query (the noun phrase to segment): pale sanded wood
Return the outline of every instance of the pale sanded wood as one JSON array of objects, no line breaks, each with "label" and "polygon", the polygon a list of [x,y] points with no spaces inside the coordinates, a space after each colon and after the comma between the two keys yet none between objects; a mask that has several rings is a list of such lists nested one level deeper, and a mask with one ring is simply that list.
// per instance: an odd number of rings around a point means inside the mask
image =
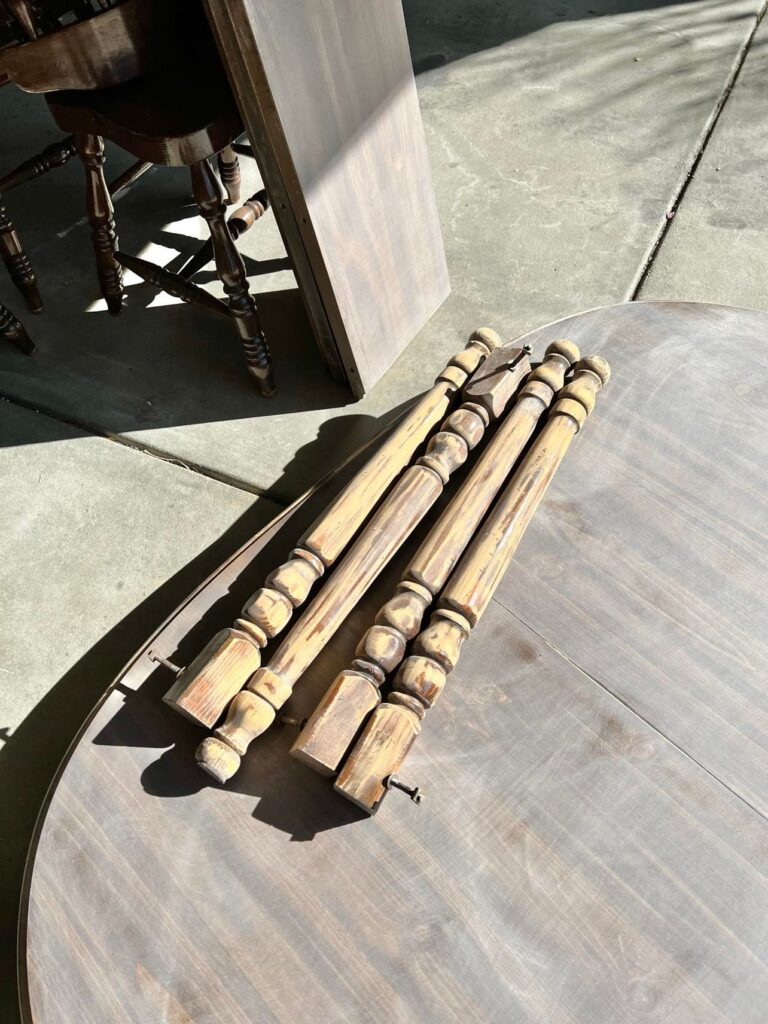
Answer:
[{"label": "pale sanded wood", "polygon": [[[401,0],[361,3],[357,0],[207,0],[208,12],[270,194],[284,193],[286,203],[274,202],[275,217],[282,223],[290,255],[308,260],[346,377],[357,396],[370,389],[445,298],[450,288],[401,4]],[[290,229],[298,228],[300,243]]]},{"label": "pale sanded wood", "polygon": [[[292,549],[288,558],[271,571],[262,586],[249,596],[241,612],[243,619],[250,623],[257,648],[263,647],[287,626],[295,610],[305,603],[314,585],[336,561],[384,494],[447,412],[458,390],[502,343],[496,332],[483,327],[473,332],[464,348],[453,356],[437,376],[435,384],[403,417],[341,492],[328,505]],[[256,667],[250,658],[232,659],[222,645],[209,649],[182,673],[164,698],[168,704],[189,718],[209,728],[213,726],[236,694],[245,686]],[[223,655],[227,666],[223,671],[212,663]]]},{"label": "pale sanded wood", "polygon": [[334,680],[324,698],[320,701],[292,747],[291,755],[323,774],[334,775],[367,718],[381,700],[381,685],[400,665],[409,642],[420,632],[426,610],[441,590],[526,445],[557,390],[563,386],[566,373],[579,357],[579,349],[566,340],[549,344],[543,362],[529,374],[513,406],[465,480],[419,548],[399,582],[394,595],[379,609],[375,621],[366,631],[356,649],[354,661]]},{"label": "pale sanded wood", "polygon": [[571,443],[594,408],[596,394],[607,384],[611,370],[604,358],[591,356],[577,362],[572,380],[557,393],[547,420],[436,600],[430,622],[414,640],[411,651],[398,670],[385,702],[375,709],[358,740],[341,767],[334,789],[371,814],[380,806],[420,730],[425,711],[433,706],[443,691],[448,674],[455,669],[462,647],[490,602]]},{"label": "pale sanded wood", "polygon": [[[25,1021],[37,1024],[190,1024],[314,1021],[411,1024],[618,1024],[763,1024],[768,986],[768,827],[738,791],[756,793],[766,764],[758,743],[765,721],[766,645],[764,494],[768,453],[762,408],[768,382],[768,314],[703,306],[642,303],[605,310],[537,331],[534,351],[561,335],[608,356],[615,374],[592,421],[561,467],[497,595],[474,632],[408,763],[408,779],[427,793],[420,808],[393,792],[376,818],[362,817],[319,776],[290,759],[291,729],[273,730],[228,789],[208,785],[190,761],[200,732],[161,704],[169,676],[143,652],[102,702],[64,764],[44,810],[26,884],[22,957]],[[328,490],[273,525],[147,645],[180,664],[233,619],[252,585],[329,501]],[[292,700],[292,714],[302,718],[350,658],[361,632],[413,554],[406,552],[323,653]],[[537,635],[546,627],[557,650]],[[497,602],[518,602],[514,615]]]},{"label": "pale sanded wood", "polygon": [[[375,510],[325,586],[320,590],[266,664],[259,668],[230,704],[225,721],[199,745],[196,755],[199,766],[220,782],[226,782],[236,773],[251,742],[269,729],[299,681],[385,567],[423,521],[442,494],[452,475],[464,464],[472,450],[481,442],[489,425],[500,416],[521,385],[530,367],[527,355],[519,349],[498,348],[479,369],[483,380],[469,390],[461,404],[451,413],[430,440],[425,451],[405,471],[379,507]],[[495,372],[485,372],[491,363]]]}]

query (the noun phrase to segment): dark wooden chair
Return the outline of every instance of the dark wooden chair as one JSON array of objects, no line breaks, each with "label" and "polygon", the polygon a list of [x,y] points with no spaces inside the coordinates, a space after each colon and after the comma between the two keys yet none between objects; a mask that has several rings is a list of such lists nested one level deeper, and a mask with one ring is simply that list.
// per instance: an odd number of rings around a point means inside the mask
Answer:
[{"label": "dark wooden chair", "polygon": [[[202,216],[209,224],[214,261],[228,298],[229,310],[244,348],[247,368],[264,396],[274,391],[270,356],[242,259],[234,243],[236,232],[225,220],[225,196],[208,160],[216,154],[229,203],[239,201],[240,177],[237,155],[231,146],[244,129],[200,5],[188,2],[180,9],[177,1],[173,35],[155,39],[144,74],[134,74],[137,64],[115,52],[116,28],[101,52],[93,48],[84,59],[81,45],[71,47],[69,66],[60,47],[53,63],[55,74],[46,78],[33,48],[43,46],[49,51],[53,40],[89,26],[92,47],[105,33],[96,36],[94,26],[132,3],[142,5],[145,0],[129,0],[105,14],[18,47],[0,60],[0,70],[27,91],[45,92],[50,111],[59,127],[69,133],[86,170],[86,194],[100,286],[109,311],[117,316],[123,305],[122,255],[119,251],[112,198],[104,176],[104,139],[110,140],[137,158],[137,165],[189,165],[193,192]],[[143,261],[137,263],[151,269],[141,275],[196,305],[210,306],[191,283]],[[127,78],[112,82],[122,63]],[[162,52],[165,68],[157,71],[157,53]],[[28,61],[19,60],[20,50],[27,53]],[[85,68],[79,77],[78,61]],[[79,88],[58,88],[75,83]]]},{"label": "dark wooden chair", "polygon": [[17,230],[10,218],[2,198],[14,188],[66,163],[76,153],[73,136],[50,145],[0,178],[0,255],[14,284],[23,296],[31,312],[38,313],[43,309],[37,278],[30,260],[23,247]]},{"label": "dark wooden chair", "polygon": [[[27,159],[0,178],[0,255],[13,282],[24,298],[31,312],[40,313],[43,308],[37,277],[30,259],[23,247],[17,228],[11,220],[3,200],[10,191],[67,163],[77,152],[74,136],[70,135],[45,147],[42,151]],[[110,197],[115,200],[153,165],[147,161],[136,161],[109,184]]]},{"label": "dark wooden chair", "polygon": [[21,351],[28,355],[32,355],[35,348],[23,325],[6,306],[0,303],[0,338],[11,343]]},{"label": "dark wooden chair", "polygon": [[[94,19],[97,13],[114,5],[109,0],[70,0],[0,0],[0,86],[14,82],[25,91],[37,92],[70,86],[84,88],[110,85],[136,75],[153,64],[157,58],[151,47],[152,38],[172,24],[167,19],[173,12],[173,4],[158,9],[148,0],[126,0],[100,20]],[[47,146],[0,178],[0,255],[12,280],[33,313],[41,312],[43,308],[36,274],[3,202],[3,196],[23,184],[67,163],[76,152],[74,138],[70,136]],[[109,186],[113,199],[152,165],[147,163],[131,167]],[[95,51],[101,54],[101,61],[93,62],[89,55]]]}]

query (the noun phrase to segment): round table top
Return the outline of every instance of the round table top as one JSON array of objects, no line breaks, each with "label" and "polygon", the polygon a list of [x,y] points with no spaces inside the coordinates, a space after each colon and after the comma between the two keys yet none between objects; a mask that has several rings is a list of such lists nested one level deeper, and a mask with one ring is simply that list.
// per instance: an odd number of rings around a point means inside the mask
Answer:
[{"label": "round table top", "polygon": [[[766,545],[768,313],[683,303],[635,303],[587,312],[529,334],[535,357],[557,336],[609,357],[614,376],[585,429],[574,443],[482,621],[464,646],[462,657],[401,773],[427,793],[420,807],[394,792],[370,819],[334,793],[329,782],[288,757],[292,729],[276,728],[253,745],[241,771],[225,789],[214,784],[193,763],[200,732],[161,702],[170,676],[142,650],[92,714],[58,775],[41,819],[27,875],[21,926],[22,999],[25,1018],[38,1024],[263,1024],[274,1021],[601,1024],[646,1022],[763,1024],[768,993],[768,828]],[[147,644],[182,664],[231,617],[346,477],[343,472],[282,515],[222,568]],[[350,654],[403,564],[397,560],[305,677],[294,698],[299,715],[310,707]]]}]

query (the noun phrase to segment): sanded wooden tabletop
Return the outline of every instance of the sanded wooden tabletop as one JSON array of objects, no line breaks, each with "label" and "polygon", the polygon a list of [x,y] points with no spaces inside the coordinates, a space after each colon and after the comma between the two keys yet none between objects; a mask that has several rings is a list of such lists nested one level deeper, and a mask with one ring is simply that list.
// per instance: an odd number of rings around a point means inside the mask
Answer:
[{"label": "sanded wooden tabletop", "polygon": [[[538,356],[550,339],[565,336],[611,360],[614,378],[565,460],[489,610],[471,636],[401,775],[427,793],[421,807],[392,792],[375,818],[366,818],[286,753],[295,733],[277,728],[254,744],[241,772],[226,789],[207,781],[192,760],[201,733],[160,701],[170,676],[142,651],[91,717],[62,768],[43,813],[26,880],[20,951],[25,1017],[36,1024],[243,1024],[319,1022],[622,1024],[641,1022],[764,1024],[768,1010],[768,702],[767,555],[768,436],[764,410],[768,393],[768,313],[682,303],[638,303],[585,313],[528,335]],[[231,616],[344,479],[343,473],[283,515],[239,554],[148,645],[183,663]],[[390,593],[400,559],[311,669],[293,700],[303,714],[346,661],[375,606]]]}]

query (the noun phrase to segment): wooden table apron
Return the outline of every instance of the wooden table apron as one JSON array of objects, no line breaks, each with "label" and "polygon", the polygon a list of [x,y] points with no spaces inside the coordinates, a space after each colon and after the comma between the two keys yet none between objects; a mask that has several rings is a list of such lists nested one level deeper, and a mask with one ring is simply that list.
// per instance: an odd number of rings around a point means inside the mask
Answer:
[{"label": "wooden table apron", "polygon": [[[193,752],[201,733],[161,703],[169,676],[142,651],[94,711],[59,772],[39,822],[25,883],[20,950],[24,1018],[37,1024],[328,1022],[646,1022],[763,1024],[768,997],[768,866],[766,720],[766,395],[768,391],[768,314],[697,304],[639,303],[591,311],[531,333],[535,353],[559,335],[608,357],[615,374],[583,436],[576,439],[488,612],[471,638],[403,773],[428,793],[420,808],[393,792],[371,820],[333,793],[329,783],[286,756],[295,733],[277,728],[255,743],[241,771],[225,790],[211,783],[194,765]],[[341,482],[339,477],[286,512],[210,580],[147,645],[184,662],[231,615]],[[304,713],[343,664],[404,563],[398,559],[295,691],[296,711]]]}]

